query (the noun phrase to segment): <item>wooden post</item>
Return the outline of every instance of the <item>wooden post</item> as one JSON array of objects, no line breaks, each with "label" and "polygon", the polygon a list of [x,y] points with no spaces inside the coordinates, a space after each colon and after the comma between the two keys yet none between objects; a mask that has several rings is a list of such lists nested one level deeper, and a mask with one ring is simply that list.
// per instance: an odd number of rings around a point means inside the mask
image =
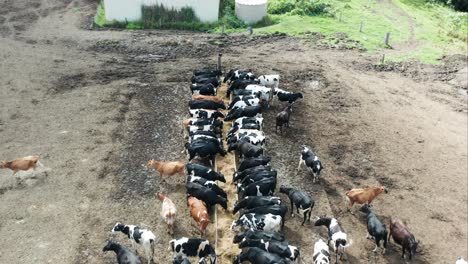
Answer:
[{"label": "wooden post", "polygon": [[384,64],[385,60],[385,54],[383,54],[381,60],[381,64]]},{"label": "wooden post", "polygon": [[253,33],[253,29],[250,25],[247,29],[249,31],[249,35],[252,35]]},{"label": "wooden post", "polygon": [[225,34],[225,22],[223,22],[222,25],[222,34]]},{"label": "wooden post", "polygon": [[363,21],[361,21],[360,25],[359,32],[362,32],[363,25]]},{"label": "wooden post", "polygon": [[218,61],[217,70],[220,71],[222,70],[222,60],[221,62],[222,55],[221,48],[218,47]]},{"label": "wooden post", "polygon": [[385,45],[388,46],[389,44],[389,42],[390,32],[387,32],[385,36]]},{"label": "wooden post", "polygon": [[162,26],[162,19],[160,16],[159,21],[159,28],[163,27]]},{"label": "wooden post", "polygon": [[339,18],[339,22],[342,22],[342,12],[340,12]]}]

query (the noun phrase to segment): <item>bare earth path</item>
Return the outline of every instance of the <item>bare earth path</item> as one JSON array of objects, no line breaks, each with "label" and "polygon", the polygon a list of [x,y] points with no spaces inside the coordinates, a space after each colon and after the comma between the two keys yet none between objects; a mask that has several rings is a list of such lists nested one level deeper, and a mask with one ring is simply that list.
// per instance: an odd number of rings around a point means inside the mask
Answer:
[{"label": "bare earth path", "polygon": [[[290,129],[281,136],[274,133],[274,116],[283,106],[277,103],[265,112],[268,155],[272,156],[274,168],[279,171],[279,184],[299,186],[312,194],[317,201],[312,215],[336,215],[353,241],[348,253],[348,263],[400,263],[400,249],[392,244],[385,257],[371,253],[373,242],[365,239],[366,232],[363,214],[352,216],[343,211],[343,193],[350,188],[384,184],[391,191],[375,200],[374,210],[385,221],[394,214],[406,221],[423,245],[414,263],[452,263],[456,256],[468,256],[467,233],[467,97],[435,75],[417,81],[394,72],[376,72],[368,66],[377,59],[355,51],[316,49],[306,40],[283,36],[251,37],[237,35],[226,37],[198,33],[159,31],[92,31],[85,29],[95,9],[94,1],[7,0],[0,4],[0,160],[40,153],[45,169],[22,173],[15,179],[8,170],[0,170],[0,263],[115,263],[115,255],[101,252],[110,230],[116,221],[147,226],[157,233],[157,263],[170,263],[171,254],[166,250],[170,237],[159,217],[160,204],[153,197],[155,191],[164,191],[176,203],[180,212],[175,236],[197,235],[186,210],[184,187],[174,179],[161,180],[155,173],[140,166],[150,159],[185,160],[180,122],[187,116],[188,84],[191,70],[216,64],[216,43],[223,43],[225,67],[248,67],[259,73],[281,73],[281,88],[304,92],[305,98],[294,106]],[[314,240],[327,233],[309,223],[301,228],[300,220],[287,218],[285,231],[292,244],[300,246],[306,263],[310,263]],[[326,168],[321,183],[314,185],[305,170],[296,171],[301,144],[309,144],[318,154]],[[130,245],[122,234],[115,238],[124,245]],[[213,237],[213,225],[207,237]]]}]

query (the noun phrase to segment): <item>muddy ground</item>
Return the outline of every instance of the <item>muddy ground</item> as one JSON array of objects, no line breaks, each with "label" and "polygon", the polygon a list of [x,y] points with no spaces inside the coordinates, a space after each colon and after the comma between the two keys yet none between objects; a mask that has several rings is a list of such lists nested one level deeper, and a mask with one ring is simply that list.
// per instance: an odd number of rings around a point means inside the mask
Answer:
[{"label": "muddy ground", "polygon": [[[168,193],[180,210],[176,236],[197,235],[185,206],[183,185],[172,179],[162,182],[160,177],[141,166],[149,159],[184,160],[180,121],[187,116],[188,82],[192,69],[211,66],[216,63],[218,44],[223,48],[223,67],[248,67],[259,73],[280,73],[281,88],[304,92],[305,98],[294,106],[290,128],[282,135],[274,133],[274,116],[283,106],[277,103],[265,112],[265,131],[268,136],[267,154],[273,157],[273,167],[279,170],[279,183],[301,187],[310,192],[317,202],[312,215],[331,215],[338,217],[353,243],[348,252],[348,263],[401,263],[399,247],[391,243],[385,256],[372,253],[373,242],[365,239],[366,231],[364,215],[357,213],[355,217],[344,211],[344,192],[351,188],[384,184],[390,192],[381,196],[374,203],[375,212],[387,222],[391,215],[402,218],[421,242],[419,253],[413,263],[453,263],[457,256],[468,256],[467,203],[467,137],[466,56],[452,56],[444,59],[442,66],[428,66],[413,62],[375,66],[379,59],[357,50],[317,45],[313,37],[293,38],[281,35],[248,37],[244,35],[222,36],[185,32],[88,30],[95,8],[94,1],[6,0],[0,3],[0,136],[0,160],[40,153],[45,167],[35,172],[24,172],[13,178],[8,170],[0,170],[0,263],[116,263],[114,254],[100,252],[112,226],[118,221],[148,226],[158,235],[157,263],[170,263],[171,255],[166,249],[170,239],[159,216],[160,204],[152,196],[159,190]],[[313,243],[319,236],[326,237],[326,231],[308,224],[301,228],[300,220],[287,218],[285,233],[290,242],[300,247],[305,263],[311,263]],[[321,184],[315,184],[304,169],[296,171],[301,144],[308,144],[317,152],[325,167]],[[129,245],[121,234],[116,240]],[[207,237],[214,237],[212,227]]]}]

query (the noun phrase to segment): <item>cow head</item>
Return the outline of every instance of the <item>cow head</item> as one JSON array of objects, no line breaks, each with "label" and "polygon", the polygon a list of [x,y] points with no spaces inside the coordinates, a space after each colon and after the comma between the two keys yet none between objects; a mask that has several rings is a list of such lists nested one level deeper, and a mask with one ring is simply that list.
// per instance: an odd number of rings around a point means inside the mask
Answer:
[{"label": "cow head", "polygon": [[409,243],[408,247],[409,245],[410,257],[408,258],[412,259],[410,258],[416,254],[416,252],[417,248],[419,243],[419,241],[415,241],[413,236],[413,239],[410,239]]},{"label": "cow head", "polygon": [[206,229],[208,225],[210,222],[210,220],[206,218],[204,218],[200,220],[199,227],[201,234],[202,235],[204,235],[206,231]]},{"label": "cow head", "polygon": [[233,231],[234,231],[236,227],[240,226],[242,223],[242,221],[240,220],[234,220],[231,225],[230,230]]},{"label": "cow head", "polygon": [[121,231],[123,232],[125,228],[125,225],[121,223],[117,222],[111,231],[114,235],[117,232]]},{"label": "cow head", "polygon": [[215,119],[220,118],[225,118],[224,114],[220,113],[222,112],[217,111],[213,113],[211,117]]}]

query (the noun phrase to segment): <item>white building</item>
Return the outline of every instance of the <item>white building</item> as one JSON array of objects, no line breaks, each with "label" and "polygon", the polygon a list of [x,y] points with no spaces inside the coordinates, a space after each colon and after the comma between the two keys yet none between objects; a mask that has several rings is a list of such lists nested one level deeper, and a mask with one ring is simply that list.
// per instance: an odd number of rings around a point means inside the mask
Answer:
[{"label": "white building", "polygon": [[220,0],[104,0],[105,12],[106,20],[109,21],[135,21],[141,19],[142,14],[140,9],[144,5],[162,5],[166,8],[170,9],[172,8],[179,10],[184,7],[191,7],[196,15],[200,20],[202,22],[214,22],[218,21],[219,13],[219,4]]}]

